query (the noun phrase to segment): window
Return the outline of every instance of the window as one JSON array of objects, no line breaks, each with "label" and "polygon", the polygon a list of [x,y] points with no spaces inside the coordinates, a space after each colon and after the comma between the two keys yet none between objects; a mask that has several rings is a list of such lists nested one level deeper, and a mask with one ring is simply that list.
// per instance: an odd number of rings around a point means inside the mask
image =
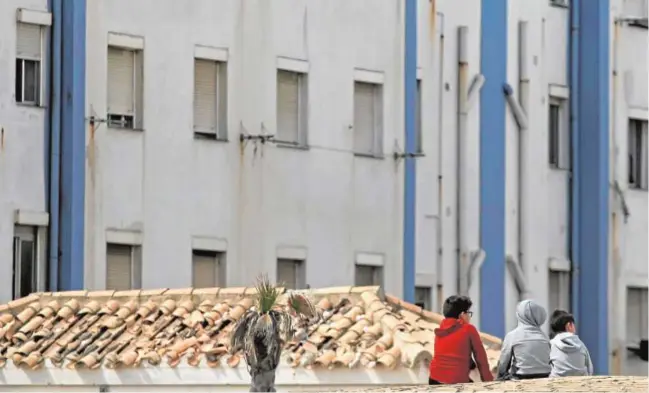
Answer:
[{"label": "window", "polygon": [[355,269],[355,286],[383,286],[383,270],[381,266],[364,265],[356,264]]},{"label": "window", "polygon": [[646,340],[648,337],[648,292],[647,288],[629,287],[627,290],[627,307],[626,340],[628,344],[637,346],[641,340]]},{"label": "window", "polygon": [[379,84],[360,82],[355,82],[354,91],[354,124],[353,128],[354,136],[354,152],[359,155],[380,156],[382,152],[383,122],[382,86]]},{"label": "window", "polygon": [[41,77],[42,29],[40,25],[17,22],[16,59],[15,98],[17,103],[32,105],[36,106],[41,104]]},{"label": "window", "polygon": [[193,288],[204,288],[221,287],[225,286],[225,257],[223,253],[211,251],[193,250],[192,255],[192,266]]},{"label": "window", "polygon": [[570,129],[568,122],[566,107],[566,100],[552,97],[551,96],[549,106],[548,130],[549,134],[549,163],[552,168],[559,169],[570,169],[571,165],[570,148],[571,150]]},{"label": "window", "polygon": [[111,244],[107,244],[106,273],[106,289],[113,290],[128,290],[141,288],[141,247],[137,246],[120,244]]},{"label": "window", "polygon": [[282,70],[277,70],[277,134],[276,138],[277,142],[291,144],[301,146],[306,146],[307,142],[308,126],[308,77],[306,73],[301,73]]},{"label": "window", "polygon": [[561,270],[550,270],[549,273],[549,312],[559,309],[570,311],[571,309],[571,275],[569,271]]},{"label": "window", "polygon": [[415,305],[423,309],[427,310],[431,310],[431,287],[415,287]]},{"label": "window", "polygon": [[194,64],[194,131],[196,135],[221,140],[227,140],[227,63],[218,61],[199,59],[195,59]]},{"label": "window", "polygon": [[647,126],[648,122],[645,120],[629,119],[628,147],[629,167],[629,188],[647,190],[647,173],[648,169],[647,162]]},{"label": "window", "polygon": [[288,289],[301,289],[305,287],[305,275],[304,266],[305,262],[303,260],[287,259],[278,259],[277,264],[277,284],[284,286]]},{"label": "window", "polygon": [[445,300],[443,296],[443,285],[438,283],[437,288],[437,294],[436,292],[437,298],[437,312],[442,313],[443,311],[443,305]]},{"label": "window", "polygon": [[107,79],[107,116],[108,126],[113,128],[136,129],[142,129],[143,102],[142,98],[143,92],[143,76],[142,61],[143,55],[142,51],[108,46]]},{"label": "window", "polygon": [[421,80],[418,79],[416,86],[416,117],[415,122],[416,132],[415,153],[423,153],[422,116],[422,99]]},{"label": "window", "polygon": [[46,291],[48,287],[47,282],[47,266],[44,259],[39,257],[40,252],[37,240],[37,230],[33,227],[16,225],[14,231],[13,260],[13,295],[14,299],[27,296],[31,293],[41,291]]}]

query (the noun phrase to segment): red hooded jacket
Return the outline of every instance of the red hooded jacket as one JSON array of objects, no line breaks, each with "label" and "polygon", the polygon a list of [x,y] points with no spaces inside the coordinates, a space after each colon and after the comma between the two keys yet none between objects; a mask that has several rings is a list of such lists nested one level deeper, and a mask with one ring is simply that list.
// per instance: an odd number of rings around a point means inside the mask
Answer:
[{"label": "red hooded jacket", "polygon": [[444,384],[464,383],[471,382],[469,377],[472,352],[478,368],[482,381],[492,381],[493,377],[489,367],[487,355],[477,330],[474,326],[459,319],[451,318],[445,318],[438,329],[435,329],[434,355],[430,365],[430,378]]}]

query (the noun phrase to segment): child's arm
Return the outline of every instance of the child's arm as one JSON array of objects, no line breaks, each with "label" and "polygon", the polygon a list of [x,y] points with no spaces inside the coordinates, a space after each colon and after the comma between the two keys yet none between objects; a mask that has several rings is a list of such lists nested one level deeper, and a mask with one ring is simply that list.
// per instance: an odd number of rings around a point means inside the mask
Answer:
[{"label": "child's arm", "polygon": [[481,340],[478,332],[473,325],[468,325],[470,341],[472,350],[482,381],[492,381],[493,377],[492,373],[491,373],[487,355]]},{"label": "child's arm", "polygon": [[501,379],[505,377],[508,373],[510,368],[511,356],[512,350],[510,340],[510,336],[511,335],[507,334],[504,339],[501,348],[501,352],[497,367],[498,371],[497,375],[497,379]]}]

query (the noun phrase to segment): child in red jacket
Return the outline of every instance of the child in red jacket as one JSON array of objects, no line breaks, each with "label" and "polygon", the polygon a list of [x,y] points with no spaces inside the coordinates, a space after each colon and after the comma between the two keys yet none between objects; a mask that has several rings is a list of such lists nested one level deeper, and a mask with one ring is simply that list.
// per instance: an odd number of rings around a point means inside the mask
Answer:
[{"label": "child in red jacket", "polygon": [[472,314],[470,310],[472,303],[471,298],[464,296],[451,296],[444,301],[443,312],[445,318],[435,332],[434,355],[430,365],[429,385],[463,383],[472,382],[469,377],[472,359],[471,354],[475,359],[482,381],[493,381],[493,376],[490,371],[487,355],[477,330],[470,322]]}]

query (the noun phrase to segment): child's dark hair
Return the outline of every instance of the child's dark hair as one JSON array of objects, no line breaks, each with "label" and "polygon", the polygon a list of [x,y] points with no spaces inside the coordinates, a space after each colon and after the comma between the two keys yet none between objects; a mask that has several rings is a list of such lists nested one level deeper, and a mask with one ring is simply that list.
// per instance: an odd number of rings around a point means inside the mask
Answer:
[{"label": "child's dark hair", "polygon": [[443,313],[444,317],[449,318],[458,318],[460,314],[464,312],[468,312],[472,305],[470,297],[454,295],[447,298],[444,303],[443,308]]},{"label": "child's dark hair", "polygon": [[566,331],[566,325],[569,323],[575,323],[574,316],[568,312],[564,310],[556,309],[552,314],[550,320],[550,327],[553,334],[561,333]]}]

